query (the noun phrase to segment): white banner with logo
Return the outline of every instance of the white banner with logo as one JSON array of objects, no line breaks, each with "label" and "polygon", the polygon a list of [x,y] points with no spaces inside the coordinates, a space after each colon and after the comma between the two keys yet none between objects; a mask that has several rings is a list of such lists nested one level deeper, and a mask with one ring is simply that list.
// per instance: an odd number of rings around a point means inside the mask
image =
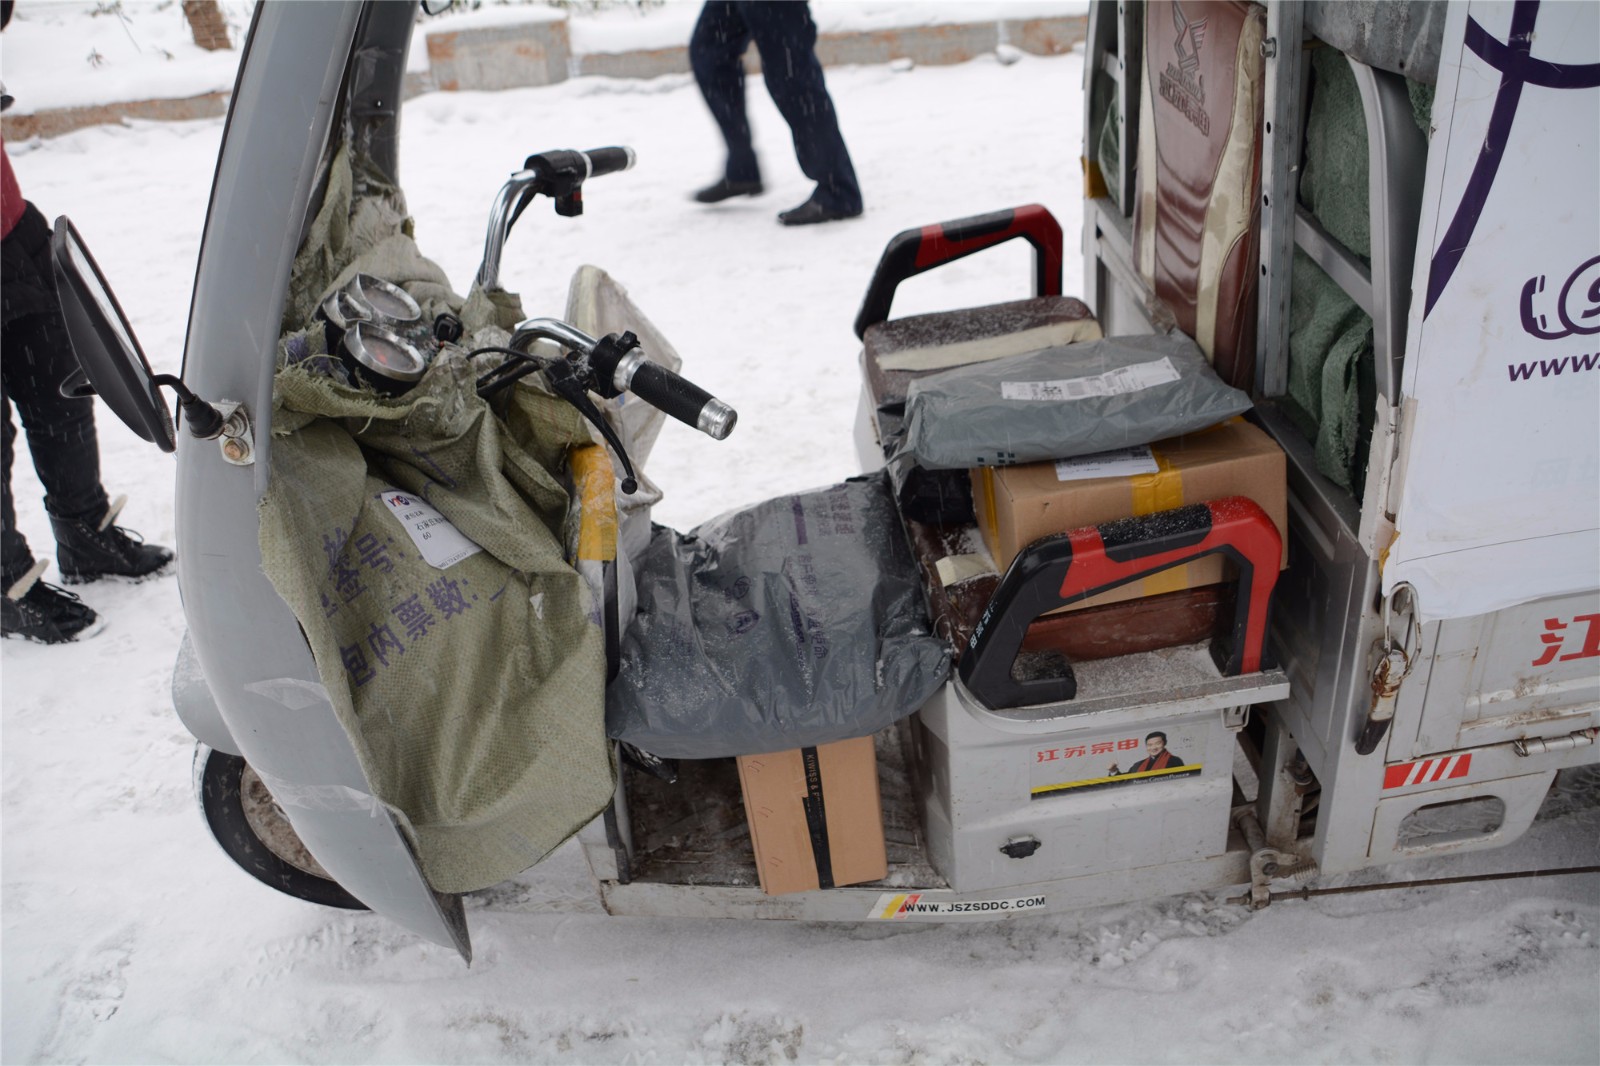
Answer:
[{"label": "white banner with logo", "polygon": [[1396,512],[1397,536],[1383,565],[1384,590],[1406,581],[1416,588],[1427,619],[1474,616],[1551,595],[1600,588],[1600,3],[1474,2],[1450,8],[1439,74],[1404,375],[1403,480]]}]

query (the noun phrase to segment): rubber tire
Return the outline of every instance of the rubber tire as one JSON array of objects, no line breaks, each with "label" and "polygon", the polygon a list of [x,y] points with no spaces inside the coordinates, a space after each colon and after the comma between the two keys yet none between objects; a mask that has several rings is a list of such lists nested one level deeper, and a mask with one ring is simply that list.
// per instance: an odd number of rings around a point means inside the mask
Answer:
[{"label": "rubber tire", "polygon": [[335,881],[305,871],[280,858],[259,837],[246,817],[240,790],[246,763],[242,757],[210,749],[197,782],[203,814],[213,835],[223,850],[240,868],[265,885],[297,899],[330,907],[353,910],[370,909]]}]

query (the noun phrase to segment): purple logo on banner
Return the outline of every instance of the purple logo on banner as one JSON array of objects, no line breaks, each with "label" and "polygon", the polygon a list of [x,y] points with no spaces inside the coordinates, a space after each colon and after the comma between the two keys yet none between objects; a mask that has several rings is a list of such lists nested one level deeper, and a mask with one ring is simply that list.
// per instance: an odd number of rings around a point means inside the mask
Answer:
[{"label": "purple logo on banner", "polygon": [[1546,276],[1542,274],[1528,280],[1522,291],[1520,309],[1522,326],[1527,333],[1540,339],[1557,340],[1575,334],[1600,334],[1600,256],[1594,256],[1574,270],[1553,300],[1547,296],[1543,302],[1547,304],[1553,303],[1553,310],[1561,329],[1552,328],[1549,315],[1535,308],[1536,298],[1547,292]]},{"label": "purple logo on banner", "polygon": [[1466,252],[1504,156],[1524,86],[1529,85],[1561,90],[1591,89],[1600,86],[1600,64],[1561,64],[1539,59],[1531,54],[1540,0],[1516,0],[1508,40],[1504,43],[1490,36],[1474,18],[1467,21],[1464,45],[1484,62],[1501,73],[1501,80],[1483,143],[1460,202],[1431,260],[1424,315],[1430,313]]}]

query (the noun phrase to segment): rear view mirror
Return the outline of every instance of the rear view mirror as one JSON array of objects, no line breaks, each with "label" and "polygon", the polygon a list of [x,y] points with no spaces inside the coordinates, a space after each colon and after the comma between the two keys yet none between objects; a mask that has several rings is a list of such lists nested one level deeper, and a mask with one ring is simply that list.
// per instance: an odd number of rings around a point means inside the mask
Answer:
[{"label": "rear view mirror", "polygon": [[75,355],[93,390],[132,431],[169,453],[175,451],[176,435],[173,419],[154,382],[154,374],[108,284],[68,217],[60,216],[55,223],[50,249],[65,323]]}]

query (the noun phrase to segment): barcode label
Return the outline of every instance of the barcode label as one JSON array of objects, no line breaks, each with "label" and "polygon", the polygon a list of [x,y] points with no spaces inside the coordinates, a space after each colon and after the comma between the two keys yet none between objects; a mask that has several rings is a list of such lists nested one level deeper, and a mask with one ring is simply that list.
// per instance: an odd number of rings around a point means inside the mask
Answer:
[{"label": "barcode label", "polygon": [[1144,445],[1131,448],[1114,450],[1068,459],[1055,461],[1055,470],[1058,481],[1066,481],[1153,474],[1159,472],[1159,466],[1149,446]]},{"label": "barcode label", "polygon": [[1089,377],[1036,382],[1002,381],[1001,394],[1004,399],[1012,401],[1047,401],[1061,402],[1126,394],[1179,380],[1180,375],[1168,357],[1159,360],[1122,367]]}]

